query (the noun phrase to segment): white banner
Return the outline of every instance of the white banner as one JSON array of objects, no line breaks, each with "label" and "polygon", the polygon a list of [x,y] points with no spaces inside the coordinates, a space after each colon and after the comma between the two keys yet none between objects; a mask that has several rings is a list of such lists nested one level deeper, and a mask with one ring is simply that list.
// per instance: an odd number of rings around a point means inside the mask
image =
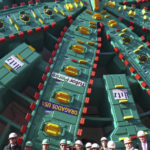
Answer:
[{"label": "white banner", "polygon": [[51,77],[55,79],[57,79],[61,81],[65,81],[69,83],[77,86],[81,86],[84,87],[86,83],[80,80],[67,76],[59,73],[53,72],[52,73]]},{"label": "white banner", "polygon": [[9,65],[9,66],[15,70],[17,70],[23,66],[25,64],[23,63],[19,60],[19,59],[12,55],[13,56],[11,56],[5,60],[5,63]]},{"label": "white banner", "polygon": [[127,89],[114,89],[112,90],[115,101],[116,100],[126,99],[129,99],[129,97]]}]

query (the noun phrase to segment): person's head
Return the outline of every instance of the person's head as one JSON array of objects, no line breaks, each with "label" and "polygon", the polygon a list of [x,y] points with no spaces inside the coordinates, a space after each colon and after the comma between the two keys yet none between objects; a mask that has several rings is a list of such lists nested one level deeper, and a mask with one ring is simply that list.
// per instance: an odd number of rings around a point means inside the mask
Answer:
[{"label": "person's head", "polygon": [[106,148],[107,146],[107,138],[106,137],[102,137],[100,141],[101,141],[101,143],[102,147]]},{"label": "person's head", "polygon": [[91,150],[91,147],[92,145],[89,141],[88,144],[87,142],[85,146],[86,150]]},{"label": "person's head", "polygon": [[60,142],[60,149],[62,150],[66,150],[67,148],[67,141],[64,139],[63,138]]},{"label": "person's head", "polygon": [[49,148],[50,143],[48,139],[44,139],[42,142],[42,150],[48,150]]},{"label": "person's head", "polygon": [[146,136],[144,131],[140,130],[142,131],[138,131],[137,136],[139,139],[141,143],[146,143],[147,139],[146,141]]},{"label": "person's head", "polygon": [[109,141],[107,144],[108,150],[115,150],[115,145],[114,141]]},{"label": "person's head", "polygon": [[131,149],[133,145],[132,146],[132,142],[130,138],[125,138],[124,140],[124,144],[126,149]]},{"label": "person's head", "polygon": [[72,150],[73,149],[72,146],[72,142],[71,141],[67,141],[67,150]]},{"label": "person's head", "polygon": [[83,145],[82,141],[78,140],[76,140],[75,145],[75,149],[78,150],[82,150]]},{"label": "person's head", "polygon": [[93,143],[91,147],[91,150],[99,150],[99,145],[97,143]]},{"label": "person's head", "polygon": [[25,144],[25,150],[32,150],[32,142],[31,141],[27,141]]},{"label": "person's head", "polygon": [[10,145],[11,144],[15,144],[17,141],[17,134],[13,132],[9,134],[9,139],[8,137],[9,140]]}]

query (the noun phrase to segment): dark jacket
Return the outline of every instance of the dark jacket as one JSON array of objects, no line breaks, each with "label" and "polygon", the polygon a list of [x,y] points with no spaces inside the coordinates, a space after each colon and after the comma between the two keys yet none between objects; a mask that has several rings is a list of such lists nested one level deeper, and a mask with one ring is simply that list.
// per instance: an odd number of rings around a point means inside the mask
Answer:
[{"label": "dark jacket", "polygon": [[139,150],[136,148],[132,147],[132,149],[130,150]]},{"label": "dark jacket", "polygon": [[[147,145],[147,150],[150,150],[150,142],[148,140]],[[138,148],[139,150],[143,150],[142,147],[141,142],[138,146]]]},{"label": "dark jacket", "polygon": [[104,150],[102,146],[101,145],[100,150]]},{"label": "dark jacket", "polygon": [[16,144],[15,146],[11,148],[10,144],[9,144],[5,146],[3,150],[22,150],[21,147]]}]

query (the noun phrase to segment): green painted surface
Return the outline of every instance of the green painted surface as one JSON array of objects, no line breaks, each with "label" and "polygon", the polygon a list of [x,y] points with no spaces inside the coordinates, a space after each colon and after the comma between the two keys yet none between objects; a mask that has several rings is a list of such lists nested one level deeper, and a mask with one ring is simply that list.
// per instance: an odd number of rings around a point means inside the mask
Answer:
[{"label": "green painted surface", "polygon": [[[137,110],[133,109],[136,107],[134,101],[130,88],[128,84],[126,76],[123,74],[119,74],[115,75],[107,75],[103,76],[103,77],[105,81],[105,86],[108,99],[111,108],[111,112],[113,119],[114,129],[110,136],[111,140],[115,141],[115,142],[117,145],[117,149],[120,149],[124,147],[123,142],[120,142],[120,138],[129,137],[133,138],[132,137],[136,136],[139,129],[137,126],[140,126],[140,130],[143,130],[149,134],[149,129],[148,129],[141,123]],[[128,100],[128,102],[123,104],[120,104],[119,101],[121,100]],[[124,116],[125,118],[127,116],[133,116],[133,118],[124,120]],[[123,87],[121,88],[115,88],[115,85],[123,85]],[[125,108],[121,108],[121,105],[125,105],[127,107]],[[136,139],[133,139],[134,144],[135,143],[137,142]],[[114,102],[115,100],[115,104]]]},{"label": "green painted surface", "polygon": [[[0,20],[4,21],[4,28],[0,28],[0,38],[7,40],[3,43],[0,43],[0,101],[1,99],[0,112],[3,112],[10,103],[13,102],[11,96],[17,97],[18,102],[29,105],[33,100],[34,94],[28,98],[22,93],[27,86],[33,87],[40,95],[36,102],[36,107],[31,113],[32,117],[27,124],[27,129],[23,136],[23,147],[27,140],[32,140],[35,149],[41,149],[41,141],[45,138],[49,139],[52,150],[58,149],[60,139],[65,138],[74,142],[77,137],[76,135],[80,125],[80,117],[86,117],[85,126],[91,127],[102,128],[109,126],[111,130],[114,124],[114,129],[110,135],[107,134],[111,131],[104,130],[107,137],[115,141],[117,145],[117,149],[123,148],[123,143],[118,141],[120,137],[135,136],[138,130],[150,131],[141,123],[139,116],[145,115],[149,115],[149,96],[146,92],[149,88],[150,84],[149,73],[149,46],[144,42],[148,41],[149,37],[148,32],[142,32],[143,27],[149,28],[149,11],[146,12],[147,19],[143,20],[144,14],[140,13],[144,6],[149,7],[149,2],[136,6],[136,8],[129,7],[136,2],[132,0],[127,2],[126,10],[123,10],[123,0],[115,1],[115,8],[111,8],[103,5],[111,1],[106,0],[100,1],[100,10],[96,12],[93,9],[94,5],[93,1],[89,0],[82,1],[83,7],[78,2],[77,9],[73,0],[55,2],[51,0],[41,0],[41,3],[34,3],[31,5],[19,6],[20,1],[17,0],[18,7],[2,10],[0,10]],[[85,106],[84,102],[89,85],[89,80],[92,79],[91,74],[92,71],[96,71],[96,75],[92,89],[92,94],[90,97],[90,106],[95,106],[99,113],[97,117],[85,116],[82,113],[82,108]],[[127,89],[130,101],[126,104],[120,104],[115,100],[112,92],[115,84],[123,84],[125,89]],[[10,71],[4,67],[5,60],[12,56],[17,57],[18,54],[25,59],[20,61],[25,64],[17,70],[13,69]],[[43,131],[46,123],[53,123],[59,125],[61,129],[61,134],[55,137],[47,134]],[[61,91],[70,94],[70,103],[64,104],[56,100],[55,96],[58,91]],[[65,66],[74,66],[79,73],[73,77],[68,75],[64,72]],[[20,126],[2,115],[1,120],[12,127],[20,131]],[[45,73],[45,67],[49,65],[48,60],[52,55],[52,51],[57,49],[57,53],[55,57],[48,73]],[[40,105],[44,100],[52,104],[62,105],[61,110],[58,106],[48,110]],[[84,47],[84,52],[80,54],[73,51],[72,48],[75,44]],[[77,110],[78,115],[72,115],[59,111],[66,108]],[[20,20],[20,13],[25,13],[30,16],[30,20],[26,23]],[[143,64],[139,62],[138,56],[142,54],[148,56],[148,61]],[[0,141],[7,141],[8,132],[13,129],[7,128]],[[145,112],[139,115],[135,103],[139,103]],[[89,30],[89,34],[83,34],[78,31],[80,27],[85,27]],[[48,17],[44,12],[44,8],[50,8],[54,14]],[[136,17],[129,17],[128,13],[131,8],[136,11]],[[118,24],[114,27],[109,26],[107,22],[114,19]],[[101,13],[103,19],[96,20],[92,17],[97,13]],[[75,8],[71,11],[66,9],[66,3],[70,3]],[[19,32],[9,20],[9,16],[13,19],[14,23],[20,27]],[[125,44],[121,38],[127,37],[131,39],[131,43]],[[11,6],[15,1],[0,1],[5,5]],[[132,53],[139,45],[144,45],[139,52]],[[39,82],[43,83],[43,90],[36,90]],[[136,69],[136,73],[130,73],[128,68],[132,66]],[[129,116],[133,115],[133,119],[128,121],[123,119],[124,116]],[[138,73],[142,77],[137,82],[134,77]],[[45,83],[41,79],[44,72],[47,76]],[[113,51],[114,47],[118,47],[119,53],[115,54]],[[147,84],[146,87],[139,87],[144,80]],[[36,53],[27,47],[30,45],[36,49]],[[131,21],[135,23],[133,31],[130,27]],[[64,36],[62,31],[65,26],[68,29]],[[121,30],[127,28],[124,35],[120,35]],[[121,52],[125,57],[120,60],[118,57]],[[58,50],[55,44],[63,37],[60,42]],[[124,66],[125,59],[131,63],[127,66]],[[98,35],[98,31],[103,23],[104,27]],[[97,63],[98,67],[94,70],[92,64]],[[85,64],[79,63],[81,59],[88,62]],[[99,56],[98,62],[94,62],[95,56]],[[146,38],[143,42],[140,37],[142,34]],[[53,29],[51,25],[56,21],[56,25]],[[118,14],[118,7],[121,7],[121,11]],[[56,7],[59,12],[57,14],[54,9]],[[34,18],[32,11],[38,16]],[[44,55],[44,49],[46,51],[47,59]],[[28,35],[29,30],[32,30],[32,34]],[[77,42],[78,40],[83,41],[83,44]],[[100,50],[100,54],[96,54],[97,50]],[[118,17],[124,18],[121,22]],[[89,45],[88,42],[93,42],[93,45]],[[64,17],[60,11],[65,12]],[[43,19],[43,24],[38,20]],[[22,38],[18,35],[23,33]],[[100,36],[102,41],[98,42]],[[136,138],[133,143],[137,143]],[[23,1],[27,4],[28,0]],[[2,100],[5,96],[6,101]],[[106,35],[110,35],[110,41],[108,36]],[[102,46],[98,47],[100,43]],[[90,26],[94,23],[93,27]],[[103,11],[105,8],[106,12]]]}]

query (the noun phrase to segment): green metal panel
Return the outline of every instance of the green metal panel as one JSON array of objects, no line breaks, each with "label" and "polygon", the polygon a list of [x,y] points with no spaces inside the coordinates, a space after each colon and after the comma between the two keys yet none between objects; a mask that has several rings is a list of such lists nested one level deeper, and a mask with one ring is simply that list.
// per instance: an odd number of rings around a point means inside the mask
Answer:
[{"label": "green metal panel", "polygon": [[[118,74],[116,75],[104,75],[103,77],[105,81],[105,86],[108,98],[109,103],[111,108],[111,112],[114,122],[114,129],[110,136],[111,140],[113,140],[115,141],[117,145],[117,149],[120,149],[124,147],[123,144],[119,143],[119,141],[125,137],[132,137],[136,136],[137,132],[139,129],[135,128],[140,125],[140,130],[143,130],[149,134],[149,130],[145,127],[143,126],[141,122],[138,114],[136,108],[132,95],[131,91],[128,84],[126,77],[124,74]],[[127,100],[129,101],[123,104],[121,104],[118,102],[122,100]],[[115,88],[116,85],[123,85],[123,87],[117,88],[118,87]],[[127,107],[121,107],[121,105],[125,105]],[[129,118],[125,119],[123,118],[125,117],[129,117]],[[134,143],[136,143],[136,140],[134,140]],[[134,117],[132,118],[131,119],[130,117]],[[114,102],[115,100],[115,104]]]},{"label": "green metal panel", "polygon": [[[108,0],[99,1],[100,10],[94,13],[94,0],[86,0],[76,4],[73,0],[55,2],[51,0],[42,0],[41,3],[37,2],[32,4],[3,10],[0,10],[0,20],[4,21],[4,28],[0,28],[0,42],[5,42],[0,44],[0,100],[9,95],[10,92],[29,103],[33,101],[19,92],[30,82],[31,86],[36,87],[39,80],[39,76],[44,72],[44,68],[48,63],[42,60],[39,53],[42,53],[43,48],[47,48],[50,57],[55,44],[60,36],[60,32],[65,25],[68,29],[59,45],[56,56],[53,59],[53,63],[50,67],[50,72],[47,73],[47,78],[43,85],[43,89],[38,91],[40,95],[36,103],[36,108],[32,112],[32,116],[27,126],[27,130],[23,136],[23,145],[28,140],[32,140],[35,145],[34,148],[41,149],[41,141],[45,138],[49,138],[52,150],[58,149],[60,139],[64,138],[75,141],[83,108],[89,81],[90,80],[97,49],[101,50],[98,66],[102,71],[101,67],[105,67],[103,74],[112,73],[108,68],[112,68],[115,73],[124,73],[130,75],[126,68],[122,66],[126,59],[131,63],[128,67],[134,66],[136,73],[131,73],[132,77],[139,73],[143,80],[138,81],[141,84],[144,79],[148,86],[139,90],[148,90],[150,84],[149,73],[149,49],[139,36],[144,35],[148,39],[149,37],[147,32],[142,32],[143,27],[149,28],[149,20],[150,14],[146,10],[147,19],[143,20],[144,15],[139,8],[143,8],[143,6],[149,6],[149,2],[133,8],[130,7],[131,4],[135,4],[135,1],[129,0],[126,2],[122,0],[115,1],[115,7],[111,8]],[[87,117],[89,121],[93,125],[92,121],[97,122],[98,125],[104,126],[113,120],[114,124],[114,129],[110,138],[116,142],[118,149],[123,148],[123,144],[119,140],[120,137],[135,136],[138,130],[148,131],[141,122],[125,75],[118,75],[104,75],[105,86],[110,107],[113,119],[106,117],[105,118],[97,117],[93,119]],[[17,70],[13,69],[10,71],[3,66],[6,60],[11,56],[18,57],[18,53],[24,60],[19,60],[25,64]],[[61,134],[57,137],[46,134],[44,131],[45,124],[50,122],[59,125],[61,129]],[[61,91],[70,95],[70,103],[62,103],[56,100],[56,94]],[[64,70],[68,66],[72,66],[76,68],[78,73],[73,77],[65,73]],[[29,15],[30,21],[26,23],[20,20],[20,15],[23,11]],[[75,45],[79,45],[83,47],[84,53],[77,53],[71,49]],[[143,64],[139,62],[138,56],[142,54],[148,56],[148,61]],[[103,98],[103,80],[100,74],[100,80],[101,87],[96,86],[92,88],[100,91]],[[114,57],[113,47],[119,47],[119,52],[125,56],[119,60],[120,54]],[[19,129],[20,127],[1,115],[1,120]],[[0,111],[2,111],[12,100],[9,98],[1,103]],[[128,103],[124,104],[118,104],[119,98],[123,99],[124,93],[129,93],[126,96]],[[53,12],[53,16],[47,16],[44,12],[45,7],[50,8]],[[80,27],[85,27],[89,30],[89,34],[83,34],[78,31]],[[130,44],[125,44],[122,38],[126,36],[132,39]],[[128,13],[131,9],[136,11],[136,17],[129,17]],[[111,20],[115,20],[117,24],[114,28],[107,24]],[[114,88],[115,85],[124,85],[124,91]],[[93,19],[97,12],[102,15],[102,19]],[[142,49],[136,53],[133,52],[139,45],[143,45]],[[101,99],[93,96],[99,105],[104,102]],[[133,120],[123,120],[124,116],[133,116]],[[135,22],[135,30],[128,28],[133,21]],[[1,1],[4,4],[12,5],[14,1]],[[73,7],[73,10],[66,10],[66,3]],[[102,42],[99,43],[103,45],[99,47],[97,40],[102,36]],[[44,108],[50,103],[53,109]],[[76,115],[70,115],[73,110],[79,113]],[[32,45],[36,50],[36,52],[32,51],[29,45]],[[125,28],[127,28],[124,35],[120,35]],[[11,24],[9,16],[15,22]],[[71,111],[68,114],[61,109]],[[98,36],[97,31],[101,29],[102,31]],[[15,2],[19,5],[20,1],[16,0]],[[88,63],[79,63],[84,60]],[[121,11],[117,12],[119,7],[121,7]],[[85,42],[79,44],[79,40]],[[20,30],[15,27],[16,23]],[[91,46],[88,42],[93,42]],[[104,28],[100,27],[103,23]],[[91,22],[95,24],[92,27]],[[148,112],[143,114],[149,114],[149,110]],[[100,72],[97,69],[97,74]],[[43,108],[41,105],[43,101]],[[57,25],[54,29],[53,26]],[[107,8],[105,4],[107,2]],[[55,11],[57,8],[58,12]],[[26,2],[27,0],[21,2]],[[123,18],[121,23],[121,18]],[[110,35],[110,40],[108,35]]]},{"label": "green metal panel", "polygon": [[[17,47],[11,52],[0,60],[0,63],[1,65],[7,64],[7,66],[11,66],[9,67],[13,70],[10,71],[6,68],[3,66],[1,68],[1,72],[2,72],[1,76],[1,80],[0,81],[3,85],[7,86],[11,83],[15,81],[19,76],[23,72],[26,70],[31,69],[31,67],[37,59],[39,59],[40,56],[35,52],[34,52],[30,49],[29,49],[27,44],[23,43],[25,44],[22,44]],[[13,61],[13,58],[17,60],[18,61],[20,61],[17,63],[22,63],[23,65],[17,69],[17,65],[15,61],[14,59]],[[27,54],[25,58],[24,57],[25,55],[21,55],[26,53],[28,54],[30,51],[30,56],[28,55]],[[10,58],[13,57],[8,63],[8,64],[5,62]],[[20,60],[20,58],[18,58],[18,53],[20,57],[24,59],[24,61]],[[13,64],[14,62],[14,66],[10,64]],[[28,65],[31,64],[31,66]]]},{"label": "green metal panel", "polygon": [[[24,135],[24,142],[29,139],[32,139],[36,143],[34,147],[37,149],[40,145],[41,142],[43,138],[49,138],[52,149],[58,149],[59,142],[62,138],[69,139],[73,142],[75,140],[81,116],[85,98],[87,90],[91,72],[92,70],[97,48],[96,46],[89,46],[86,42],[91,40],[85,39],[81,36],[77,32],[74,28],[70,28],[66,33],[62,41],[59,46],[59,48],[57,51],[56,57],[54,58],[54,62],[51,66],[50,72],[47,74],[47,78],[45,82],[43,90],[40,92],[40,96],[37,103],[36,108],[32,113],[32,117],[28,125],[26,133]],[[51,123],[59,125],[61,129],[60,135],[56,136],[49,135],[44,131],[44,127],[46,123]],[[56,100],[55,95],[60,91],[64,92],[70,95],[70,102],[65,104],[62,103]],[[83,46],[86,52],[82,54],[78,54],[72,51],[71,47],[75,44],[80,44],[76,41],[81,39],[85,42]],[[64,70],[66,66],[71,66],[77,68],[77,75],[73,76],[65,73]],[[50,103],[52,107],[51,109],[47,110],[40,105],[45,101]],[[63,109],[66,108],[74,110],[67,113],[61,111],[61,107]],[[88,62],[85,64],[81,64],[79,60],[85,60]],[[97,34],[96,32],[91,30],[91,35]],[[72,116],[71,113],[73,114],[73,111],[76,111],[77,115]],[[72,26],[76,25],[79,20],[77,19]],[[76,63],[71,60],[76,59],[77,61]],[[42,118],[39,124],[39,117]],[[69,42],[67,40],[68,38],[71,39]],[[62,81],[64,77],[66,81]],[[38,119],[38,124],[36,123]]]}]

